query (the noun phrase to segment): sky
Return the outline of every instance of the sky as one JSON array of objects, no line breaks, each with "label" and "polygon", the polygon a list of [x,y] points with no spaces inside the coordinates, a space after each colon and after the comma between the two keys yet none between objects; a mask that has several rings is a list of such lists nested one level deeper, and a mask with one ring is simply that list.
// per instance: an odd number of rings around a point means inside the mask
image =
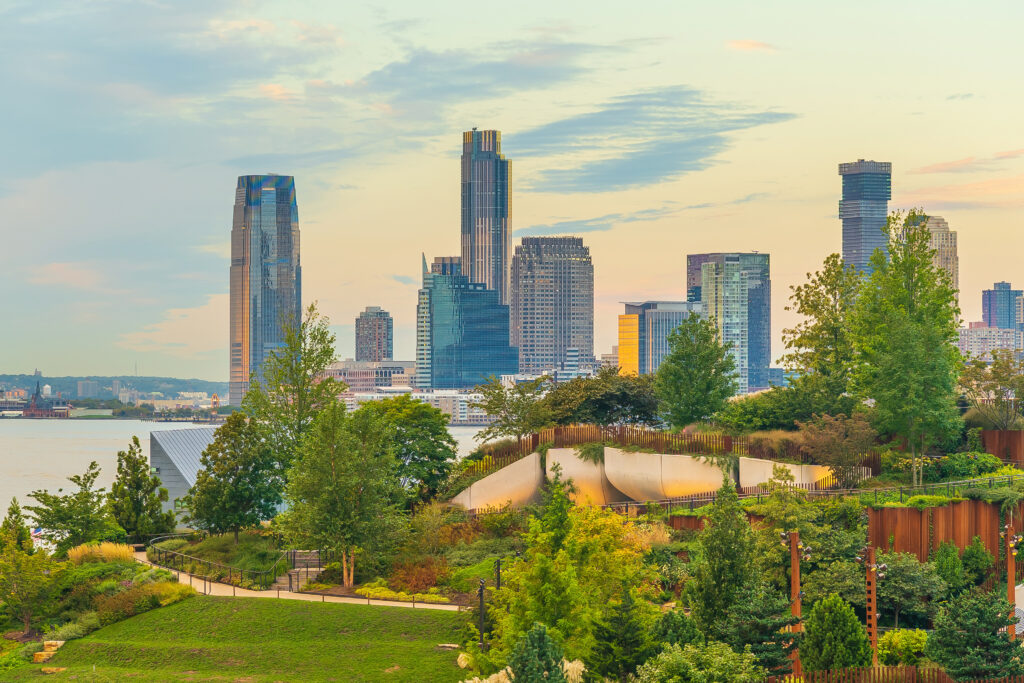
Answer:
[{"label": "sky", "polygon": [[893,209],[916,207],[945,218],[958,235],[963,320],[980,320],[981,290],[1002,279],[1023,285],[1024,132],[1019,35],[1024,9],[1020,2],[679,2],[610,3],[346,2],[0,0],[0,273],[0,373],[40,370],[49,375],[140,374],[227,380],[229,236],[237,175],[272,172],[296,176],[304,297],[331,319],[341,358],[353,356],[353,320],[368,305],[381,305],[395,317],[395,356],[413,359],[420,256],[458,255],[461,132],[475,126],[502,130],[503,153],[511,160],[510,224],[514,244],[524,235],[578,234],[591,249],[595,270],[595,353],[611,350],[622,300],[684,299],[686,253],[757,250],[771,254],[773,355],[781,355],[781,330],[797,322],[786,306],[790,290],[841,246],[838,163],[862,158],[893,162]]}]

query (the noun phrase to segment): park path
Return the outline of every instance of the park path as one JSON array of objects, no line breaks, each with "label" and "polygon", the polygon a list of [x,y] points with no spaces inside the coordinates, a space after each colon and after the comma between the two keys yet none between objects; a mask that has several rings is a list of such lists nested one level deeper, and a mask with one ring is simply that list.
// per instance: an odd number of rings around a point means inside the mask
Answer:
[{"label": "park path", "polygon": [[137,552],[133,554],[137,561],[146,565],[163,568],[173,572],[178,576],[179,583],[187,582],[202,594],[225,597],[244,597],[285,599],[316,602],[324,602],[421,609],[429,609],[449,611],[458,611],[460,606],[448,604],[417,603],[375,600],[345,596],[324,595],[280,590],[254,591],[216,582],[168,567],[162,567],[149,561],[145,552]]}]

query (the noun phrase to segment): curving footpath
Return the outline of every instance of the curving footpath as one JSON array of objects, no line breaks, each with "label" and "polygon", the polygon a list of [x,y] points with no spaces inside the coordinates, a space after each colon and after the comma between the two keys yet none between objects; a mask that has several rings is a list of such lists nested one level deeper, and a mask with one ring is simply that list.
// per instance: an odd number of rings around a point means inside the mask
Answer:
[{"label": "curving footpath", "polygon": [[375,600],[345,596],[326,595],[279,590],[256,591],[216,582],[168,567],[165,567],[149,562],[144,551],[134,553],[135,560],[139,563],[172,571],[177,575],[180,583],[187,581],[202,594],[223,597],[244,597],[285,599],[318,602],[324,602],[423,609],[431,609],[449,611],[459,611],[461,606],[450,604],[419,603]]}]

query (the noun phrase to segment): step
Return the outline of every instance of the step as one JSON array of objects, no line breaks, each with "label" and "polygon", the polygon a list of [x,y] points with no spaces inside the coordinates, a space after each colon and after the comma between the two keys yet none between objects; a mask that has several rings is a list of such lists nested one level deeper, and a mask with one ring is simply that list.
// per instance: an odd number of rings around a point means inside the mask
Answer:
[{"label": "step", "polygon": [[42,663],[46,662],[53,657],[57,653],[54,651],[41,651],[33,654],[33,663]]},{"label": "step", "polygon": [[54,652],[60,648],[66,641],[55,641],[44,641],[43,646],[45,652]]}]

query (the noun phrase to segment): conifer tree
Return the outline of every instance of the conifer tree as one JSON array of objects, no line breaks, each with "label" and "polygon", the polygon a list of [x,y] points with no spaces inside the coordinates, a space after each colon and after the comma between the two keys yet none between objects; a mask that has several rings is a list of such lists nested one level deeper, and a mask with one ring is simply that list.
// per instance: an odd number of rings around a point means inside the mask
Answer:
[{"label": "conifer tree", "polygon": [[799,619],[791,614],[789,599],[766,582],[761,581],[744,591],[744,598],[736,603],[730,611],[724,627],[724,640],[738,652],[742,652],[747,645],[757,660],[758,665],[768,670],[771,675],[782,675],[791,672],[790,654],[799,646],[798,634],[790,632],[784,633],[783,629],[799,623]]},{"label": "conifer tree", "polygon": [[653,653],[654,647],[649,634],[649,626],[643,618],[643,613],[638,609],[631,592],[626,588],[620,602],[612,607],[605,617],[594,624],[593,634],[596,642],[588,662],[588,671],[616,681],[626,681]]},{"label": "conifer tree", "polygon": [[943,666],[948,674],[957,680],[994,679],[1024,674],[1020,645],[1010,640],[1004,629],[1014,621],[1009,602],[997,596],[976,589],[954,598],[941,609],[934,622],[934,631],[927,639],[926,652],[929,658]]},{"label": "conifer tree", "polygon": [[562,650],[548,635],[546,627],[537,622],[519,641],[508,659],[513,680],[532,683],[536,682],[565,683],[566,679],[562,667]]},{"label": "conifer tree", "polygon": [[972,585],[978,585],[985,581],[995,563],[994,557],[988,552],[979,536],[975,536],[970,544],[965,548],[961,558],[966,580]]},{"label": "conifer tree", "polygon": [[852,607],[836,594],[831,594],[815,604],[804,623],[804,637],[800,647],[800,659],[805,671],[830,670],[871,665],[872,653],[865,629],[858,620]]},{"label": "conifer tree", "polygon": [[946,584],[950,595],[954,595],[960,592],[966,584],[964,568],[957,546],[953,542],[949,541],[941,544],[936,552],[934,559],[935,570],[938,575]]},{"label": "conifer tree", "polygon": [[657,645],[678,645],[682,646],[693,643],[704,643],[704,638],[692,619],[682,609],[673,609],[663,613],[655,623],[652,636]]},{"label": "conifer tree", "polygon": [[33,548],[30,529],[27,525],[19,504],[16,498],[12,498],[7,514],[0,526],[0,550],[6,543],[12,543],[20,550],[24,552],[31,552]]},{"label": "conifer tree", "polygon": [[133,435],[128,451],[118,451],[117,474],[108,497],[111,512],[115,520],[131,538],[171,532],[174,528],[176,515],[171,511],[163,512],[161,503],[168,500],[167,490],[161,487],[161,480],[151,472],[149,462],[142,452],[139,438]]}]

